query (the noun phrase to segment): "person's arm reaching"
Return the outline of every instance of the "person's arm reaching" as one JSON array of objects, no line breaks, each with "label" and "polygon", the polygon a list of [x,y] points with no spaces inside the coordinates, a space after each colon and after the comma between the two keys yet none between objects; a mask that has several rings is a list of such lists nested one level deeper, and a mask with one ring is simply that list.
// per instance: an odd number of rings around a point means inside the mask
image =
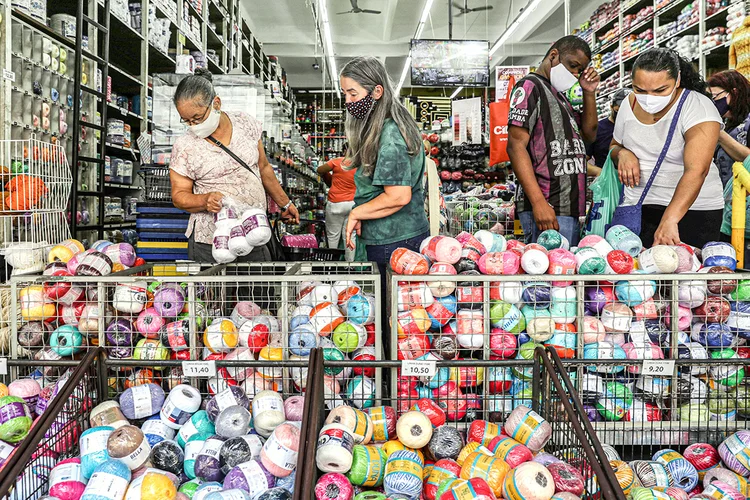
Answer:
[{"label": "person's arm reaching", "polygon": [[[280,207],[284,207],[290,200],[279,183],[271,165],[268,161],[261,141],[258,142],[259,158],[258,164],[264,189],[273,200]],[[299,223],[299,214],[296,207],[292,204],[287,210],[282,213],[282,218],[290,222]]]},{"label": "person's arm reaching", "polygon": [[733,138],[726,132],[722,130],[719,135],[719,144],[730,157],[735,161],[743,162],[750,154],[750,148],[740,143]]},{"label": "person's arm reaching", "polygon": [[513,170],[518,181],[522,186],[524,195],[532,206],[534,218],[538,228],[541,230],[554,229],[558,231],[559,227],[555,212],[544,196],[536,179],[531,159],[527,149],[530,137],[529,131],[524,128],[512,125],[508,127],[509,131],[507,150]]},{"label": "person's arm reaching", "polygon": [[223,194],[219,192],[212,192],[205,194],[193,194],[193,180],[177,173],[173,170],[170,170],[171,193],[174,206],[190,213],[207,212],[218,213],[222,206],[222,202]]},{"label": "person's arm reaching", "polygon": [[332,183],[332,174],[333,168],[330,161],[325,163],[317,168],[317,172],[321,177],[321,178],[328,187],[331,187]]},{"label": "person's arm reaching", "polygon": [[384,192],[370,201],[354,208],[349,214],[346,233],[347,246],[352,249],[356,248],[350,235],[355,231],[360,235],[361,220],[371,220],[385,218],[399,211],[411,201],[412,194],[412,190],[411,186],[389,185],[383,186]]},{"label": "person's arm reaching", "polygon": [[684,135],[685,139],[685,146],[683,154],[684,172],[676,188],[672,200],[666,209],[659,225],[654,235],[654,244],[676,245],[680,243],[678,224],[696,200],[700,192],[711,165],[714,149],[719,137],[720,124],[716,122],[704,122],[690,128]]},{"label": "person's arm reaching", "polygon": [[596,100],[596,90],[600,81],[600,76],[593,67],[588,67],[580,76],[579,81],[583,94],[582,131],[583,139],[585,143],[591,143],[595,142],[597,133],[598,123]]}]

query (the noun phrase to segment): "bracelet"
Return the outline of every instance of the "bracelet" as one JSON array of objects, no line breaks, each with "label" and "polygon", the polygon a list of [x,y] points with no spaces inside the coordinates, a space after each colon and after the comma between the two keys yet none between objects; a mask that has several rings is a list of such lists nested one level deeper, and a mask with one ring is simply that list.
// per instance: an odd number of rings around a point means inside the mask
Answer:
[{"label": "bracelet", "polygon": [[284,212],[288,210],[289,208],[293,203],[291,199],[290,199],[287,204],[282,207],[281,206],[281,211]]}]

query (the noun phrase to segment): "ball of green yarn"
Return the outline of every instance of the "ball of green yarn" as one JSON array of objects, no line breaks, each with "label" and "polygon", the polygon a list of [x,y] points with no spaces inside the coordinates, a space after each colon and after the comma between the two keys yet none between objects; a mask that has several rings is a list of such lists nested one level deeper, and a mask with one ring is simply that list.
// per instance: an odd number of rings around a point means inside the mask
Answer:
[{"label": "ball of green yarn", "polygon": [[730,298],[733,300],[746,301],[750,301],[750,280],[741,280],[738,284],[736,289],[730,293]]},{"label": "ball of green yarn", "polygon": [[13,444],[17,443],[24,439],[28,434],[33,421],[25,402],[22,398],[14,396],[4,396],[0,398],[0,440]]},{"label": "ball of green yarn", "polygon": [[[328,347],[323,349],[324,360],[329,361],[343,361],[346,359],[345,356],[341,350],[335,347]],[[344,368],[340,366],[334,367],[329,366],[324,368],[325,374],[330,375],[337,375],[342,372]]]},{"label": "ball of green yarn", "polygon": [[559,248],[563,248],[568,245],[564,245],[565,241],[563,237],[558,231],[549,229],[542,232],[538,235],[537,243],[543,246],[546,250],[551,250]]},{"label": "ball of green yarn", "polygon": [[[492,324],[510,333],[520,333],[524,331],[526,327],[526,322],[524,316],[516,306],[507,302],[497,301],[490,306],[490,319]],[[502,320],[507,317],[518,317],[518,321],[514,324],[512,320],[504,321]]]},{"label": "ball of green yarn", "polygon": [[[530,360],[530,361],[534,359],[534,350],[541,345],[534,342],[526,342],[520,346],[516,359]],[[512,371],[515,376],[522,379],[529,379],[533,378],[533,366],[524,367],[522,366],[513,366]]]},{"label": "ball of green yarn", "polygon": [[710,418],[710,411],[706,404],[687,404],[680,407],[680,420],[684,422],[698,422],[707,423]]},{"label": "ball of green yarn", "polygon": [[734,392],[730,393],[729,397],[734,399],[736,404],[737,409],[740,414],[744,416],[750,415],[750,389],[746,386],[742,385],[734,388]]},{"label": "ball of green yarn", "polygon": [[588,258],[582,262],[578,270],[579,274],[593,275],[594,274],[604,274],[606,270],[606,262],[604,258],[600,256],[596,256],[596,251],[588,247],[578,248],[575,254],[582,253],[592,253],[593,256]]},{"label": "ball of green yarn", "polygon": [[639,487],[634,487],[631,491],[629,498],[632,500],[670,500],[672,497],[660,491],[655,489]]},{"label": "ball of green yarn", "polygon": [[596,407],[605,420],[614,421],[621,420],[632,404],[633,398],[631,390],[623,384],[618,382],[609,382],[605,384],[605,393],[596,403]]},{"label": "ball of green yarn", "polygon": [[367,492],[362,492],[358,494],[354,497],[354,500],[388,500],[385,494],[379,492],[365,491]]},{"label": "ball of green yarn", "polygon": [[[732,387],[736,386],[741,383],[744,378],[745,373],[744,368],[739,365],[728,364],[723,366],[710,368],[710,377],[720,384],[725,386]],[[734,359],[738,358],[737,353],[732,349],[727,348],[711,352],[712,359]]]},{"label": "ball of green yarn", "polygon": [[195,493],[198,488],[202,483],[202,481],[198,479],[193,479],[186,482],[181,485],[178,491],[186,495],[187,497],[192,499]]},{"label": "ball of green yarn", "polygon": [[346,475],[353,485],[371,487],[378,487],[382,485],[387,457],[385,453],[382,449],[375,446],[361,445],[354,445],[352,452],[353,457],[351,469]]},{"label": "ball of green yarn", "polygon": [[453,485],[455,481],[462,481],[461,479],[455,478],[447,478],[440,483],[437,490],[435,498],[438,499],[446,492],[450,490]]}]

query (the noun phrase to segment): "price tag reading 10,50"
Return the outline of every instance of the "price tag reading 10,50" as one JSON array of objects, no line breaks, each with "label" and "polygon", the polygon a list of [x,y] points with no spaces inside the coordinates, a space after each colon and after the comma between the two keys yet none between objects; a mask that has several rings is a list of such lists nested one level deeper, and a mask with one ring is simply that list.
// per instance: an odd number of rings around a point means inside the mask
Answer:
[{"label": "price tag reading 10,50", "polygon": [[208,378],[216,376],[216,365],[215,361],[183,361],[182,366],[183,374],[187,377]]},{"label": "price tag reading 10,50", "polygon": [[641,371],[643,375],[656,376],[672,376],[674,370],[675,362],[674,360],[644,360],[643,362]]},{"label": "price tag reading 10,50", "polygon": [[401,375],[409,377],[433,377],[436,373],[437,369],[435,360],[402,360]]}]

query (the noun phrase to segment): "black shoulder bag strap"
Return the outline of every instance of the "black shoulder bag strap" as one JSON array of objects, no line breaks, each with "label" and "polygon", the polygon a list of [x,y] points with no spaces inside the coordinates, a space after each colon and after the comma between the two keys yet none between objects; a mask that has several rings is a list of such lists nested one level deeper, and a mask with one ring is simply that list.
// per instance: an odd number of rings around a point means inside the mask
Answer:
[{"label": "black shoulder bag strap", "polygon": [[[278,221],[276,221],[269,241],[266,245],[273,261],[286,261],[283,244],[282,246],[278,233]],[[212,136],[207,137],[214,144],[220,148],[236,161],[236,162],[256,176],[262,185],[262,179],[249,165],[226,146],[220,141]],[[269,216],[269,221],[272,219]]]}]

